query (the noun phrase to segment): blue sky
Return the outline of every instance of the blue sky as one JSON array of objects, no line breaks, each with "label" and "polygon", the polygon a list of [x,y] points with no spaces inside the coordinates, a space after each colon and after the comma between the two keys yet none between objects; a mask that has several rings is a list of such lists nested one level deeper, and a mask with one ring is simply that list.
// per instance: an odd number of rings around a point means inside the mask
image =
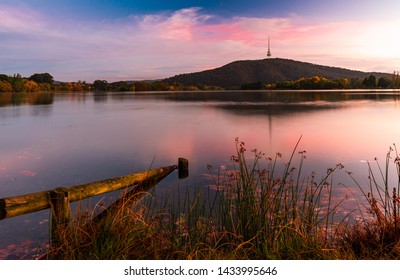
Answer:
[{"label": "blue sky", "polygon": [[[299,7],[299,1],[265,1],[260,0],[246,1],[221,1],[193,0],[186,1],[176,0],[151,0],[141,1],[123,0],[117,1],[105,0],[101,1],[95,0],[48,1],[47,0],[33,0],[29,1],[16,1],[17,3],[53,13],[77,17],[102,18],[125,17],[132,14],[151,13],[162,11],[172,11],[194,7],[201,7],[205,10],[212,13],[225,16],[246,15],[270,16],[286,14],[296,11]],[[317,3],[320,1],[304,1],[308,7],[311,2]]]},{"label": "blue sky", "polygon": [[323,14],[323,18],[336,17],[363,17],[367,11],[371,11],[378,12],[383,11],[385,13],[390,11],[392,3],[399,8],[395,1],[382,1],[384,2],[369,0],[340,0],[332,1],[310,0],[301,1],[289,0],[270,1],[266,0],[235,1],[223,0],[211,1],[213,0],[148,0],[144,1],[126,0],[113,1],[111,0],[73,0],[67,1],[63,0],[59,1],[37,0],[15,0],[16,5],[25,6],[44,11],[47,13],[63,17],[70,17],[83,20],[96,19],[104,19],[121,18],[129,16],[133,14],[141,14],[174,11],[187,8],[200,7],[205,11],[221,17],[243,16],[258,17],[279,17],[294,14],[313,17],[318,17]]},{"label": "blue sky", "polygon": [[176,74],[203,70],[218,67],[235,60],[266,58],[266,41],[271,36],[272,56],[360,70],[392,72],[400,69],[400,36],[397,31],[400,25],[397,13],[400,9],[400,1],[394,0],[356,0],[318,1],[314,0],[296,1],[264,1],[258,0],[250,1],[201,1],[157,0],[135,1],[121,0],[117,1],[73,0],[68,1],[22,0],[0,0],[0,73],[11,75],[17,73],[28,76],[34,73],[49,72],[58,80],[69,81],[103,79],[110,81],[140,79],[155,79],[168,77]]}]

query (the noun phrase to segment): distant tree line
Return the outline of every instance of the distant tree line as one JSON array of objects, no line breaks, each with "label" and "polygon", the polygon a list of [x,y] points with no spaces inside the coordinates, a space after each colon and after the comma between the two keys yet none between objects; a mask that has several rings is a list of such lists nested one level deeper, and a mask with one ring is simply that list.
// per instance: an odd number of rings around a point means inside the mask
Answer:
[{"label": "distant tree line", "polygon": [[96,80],[92,85],[92,91],[109,91],[113,92],[140,91],[185,91],[208,90],[213,90],[224,89],[219,87],[200,85],[185,86],[181,84],[177,83],[171,83],[163,81],[139,81],[131,82],[121,81],[117,82],[109,83],[105,80]]},{"label": "distant tree line", "polygon": [[42,92],[46,91],[67,92],[87,92],[91,91],[106,92],[104,91],[113,92],[146,91],[185,91],[208,90],[218,90],[223,89],[222,87],[202,85],[200,84],[190,86],[186,86],[176,82],[154,81],[124,81],[112,82],[110,83],[105,80],[96,80],[91,84],[84,81],[70,82],[55,82],[53,77],[48,73],[42,73],[40,74],[34,74],[29,77],[22,77],[19,73],[11,76],[0,74],[0,92]]},{"label": "distant tree line", "polygon": [[[166,80],[148,81],[121,81],[108,83],[106,80],[96,80],[91,84],[84,81],[70,82],[55,82],[53,76],[48,73],[35,74],[25,78],[18,74],[11,76],[0,74],[0,92],[47,92],[51,91],[60,92],[78,92],[99,91],[118,92],[141,91],[186,91],[209,90],[223,90],[224,88],[220,86],[209,86],[201,84],[189,85],[184,85],[180,83]],[[378,78],[372,74],[364,78],[344,78],[332,80],[323,77],[317,76],[309,78],[304,77],[293,81],[286,81],[271,83],[256,82],[243,84],[240,89],[245,90],[282,89],[359,89],[363,88],[368,89],[381,89],[400,88],[400,83],[399,72],[394,72],[392,76],[384,76]]]},{"label": "distant tree line", "polygon": [[360,78],[344,78],[332,80],[322,77],[316,76],[309,78],[304,78],[304,77],[294,81],[286,81],[270,84],[259,82],[243,84],[241,87],[242,90],[251,90],[274,89],[291,89],[295,90],[306,89],[364,89],[396,89],[400,88],[399,72],[394,72],[391,78],[383,77],[378,78],[372,74],[364,79]]},{"label": "distant tree line", "polygon": [[0,92],[31,92],[50,91],[54,90],[54,79],[50,74],[46,73],[40,74],[34,74],[28,78],[24,78],[19,74],[15,74],[12,76],[8,76],[4,74],[0,74]]}]

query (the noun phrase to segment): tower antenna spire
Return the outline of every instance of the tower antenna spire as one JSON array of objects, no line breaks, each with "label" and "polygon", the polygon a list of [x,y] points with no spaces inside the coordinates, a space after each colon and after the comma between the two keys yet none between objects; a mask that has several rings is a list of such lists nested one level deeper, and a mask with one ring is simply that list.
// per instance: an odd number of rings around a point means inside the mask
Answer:
[{"label": "tower antenna spire", "polygon": [[268,37],[268,44],[267,57],[270,58],[272,54],[271,55],[270,44],[270,37]]}]

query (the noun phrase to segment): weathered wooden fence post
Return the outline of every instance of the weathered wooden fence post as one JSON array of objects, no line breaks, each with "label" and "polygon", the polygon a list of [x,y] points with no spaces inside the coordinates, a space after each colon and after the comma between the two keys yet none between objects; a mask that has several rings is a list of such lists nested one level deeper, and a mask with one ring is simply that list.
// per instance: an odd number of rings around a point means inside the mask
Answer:
[{"label": "weathered wooden fence post", "polygon": [[69,222],[71,217],[70,203],[69,198],[69,194],[68,189],[61,187],[53,190],[49,193],[50,198],[51,212],[51,240],[52,244],[56,244],[59,242],[63,231]]},{"label": "weathered wooden fence post", "polygon": [[188,177],[189,173],[189,161],[187,159],[183,158],[179,158],[178,161],[178,173],[179,179],[183,179]]}]

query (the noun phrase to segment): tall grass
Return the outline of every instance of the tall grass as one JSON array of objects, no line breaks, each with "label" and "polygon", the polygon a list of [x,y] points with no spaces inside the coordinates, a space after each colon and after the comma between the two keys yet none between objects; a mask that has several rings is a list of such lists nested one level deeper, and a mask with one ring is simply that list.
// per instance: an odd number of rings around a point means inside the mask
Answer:
[{"label": "tall grass", "polygon": [[[215,181],[223,197],[218,213],[222,213],[219,222],[241,242],[251,244],[251,258],[291,259],[324,258],[335,257],[337,253],[330,245],[335,210],[341,202],[334,204],[332,198],[332,185],[328,182],[335,170],[344,167],[340,164],[327,170],[327,174],[318,182],[314,177],[302,178],[302,169],[306,155],[306,151],[297,152],[298,142],[290,157],[289,161],[280,166],[281,154],[277,153],[273,159],[268,157],[264,161],[264,153],[252,149],[253,158],[248,160],[246,152],[245,144],[236,139],[236,155],[232,157],[233,165],[233,170],[223,174],[223,178]],[[296,152],[299,157],[299,163],[294,166]]]},{"label": "tall grass", "polygon": [[[366,203],[362,205],[366,211],[362,211],[361,220],[353,226],[342,231],[337,237],[340,246],[347,248],[347,252],[357,259],[400,259],[400,234],[399,225],[400,221],[399,212],[399,205],[400,201],[399,196],[400,172],[400,156],[397,151],[396,145],[392,144],[394,148],[390,147],[385,159],[385,164],[384,169],[375,157],[375,169],[368,161],[368,169],[369,189],[367,191],[361,186],[349,171],[349,175],[355,184],[360,190]],[[392,161],[397,173],[397,182],[390,182],[390,169]],[[395,152],[394,161],[391,153]]]},{"label": "tall grass", "polygon": [[[92,212],[78,210],[75,218],[60,234],[60,243],[52,248],[44,258],[53,259],[353,259],[376,258],[400,258],[400,249],[398,228],[399,214],[398,187],[390,193],[389,173],[390,151],[387,156],[385,169],[377,165],[382,184],[369,166],[370,189],[368,193],[354,180],[364,194],[370,215],[365,215],[354,224],[349,224],[336,214],[344,199],[333,198],[333,174],[344,165],[338,164],[328,170],[321,179],[317,180],[315,174],[303,178],[303,168],[306,157],[306,151],[298,151],[299,139],[288,160],[284,161],[280,152],[273,157],[269,157],[257,150],[246,151],[245,143],[235,139],[236,151],[231,158],[231,164],[229,168],[208,169],[213,182],[207,190],[199,189],[193,193],[188,187],[181,191],[172,200],[162,199],[162,206],[158,205],[160,199],[155,199],[158,193],[139,193],[134,196],[124,196],[116,211],[102,219],[94,219]],[[396,151],[395,165],[400,178],[400,158]]]},{"label": "tall grass", "polygon": [[147,219],[145,205],[140,203],[140,198],[143,194],[138,192],[137,196],[132,197],[120,204],[118,210],[111,215],[108,215],[98,221],[94,221],[96,216],[95,214],[96,206],[91,212],[84,209],[78,209],[72,221],[63,229],[59,230],[59,242],[53,245],[50,250],[43,258],[50,259],[102,259],[157,258],[158,251],[161,250],[158,246],[157,241],[159,237],[158,226],[158,221],[151,218]]}]

